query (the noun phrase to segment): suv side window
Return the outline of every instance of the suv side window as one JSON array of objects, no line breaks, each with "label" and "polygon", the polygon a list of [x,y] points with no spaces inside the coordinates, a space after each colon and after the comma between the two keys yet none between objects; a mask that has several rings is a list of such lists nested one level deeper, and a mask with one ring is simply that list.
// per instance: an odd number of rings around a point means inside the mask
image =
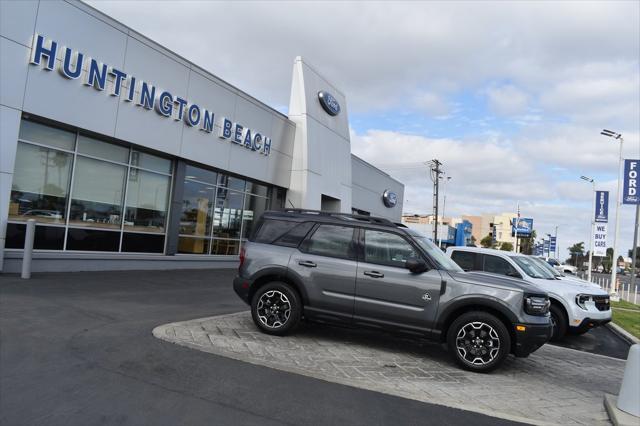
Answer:
[{"label": "suv side window", "polygon": [[269,244],[289,231],[296,226],[299,222],[288,221],[282,220],[266,219],[259,227],[251,240],[256,242]]},{"label": "suv side window", "polygon": [[466,251],[454,250],[450,258],[457,263],[460,267],[466,271],[471,271],[475,269],[476,253]]},{"label": "suv side window", "polygon": [[420,256],[409,242],[400,236],[396,234],[374,230],[364,230],[364,260],[365,262],[404,268],[407,260],[412,257],[419,258]]},{"label": "suv side window", "polygon": [[519,276],[520,274],[516,271],[514,267],[510,265],[507,261],[497,256],[488,255],[484,255],[484,264],[483,271],[487,272],[510,276]]},{"label": "suv side window", "polygon": [[355,254],[353,248],[353,237],[355,228],[342,226],[323,224],[318,227],[313,234],[302,246],[301,250],[308,253],[322,256],[335,257],[349,259],[355,259]]}]

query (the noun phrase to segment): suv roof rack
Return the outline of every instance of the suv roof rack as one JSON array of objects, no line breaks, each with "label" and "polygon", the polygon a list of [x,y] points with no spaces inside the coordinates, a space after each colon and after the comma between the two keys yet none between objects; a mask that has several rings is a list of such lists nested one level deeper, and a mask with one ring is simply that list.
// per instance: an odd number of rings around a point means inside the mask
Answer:
[{"label": "suv roof rack", "polygon": [[366,222],[386,226],[397,227],[398,225],[388,219],[379,217],[344,213],[316,210],[296,208],[285,208],[280,210],[273,210],[273,212],[280,213],[293,213],[303,215],[312,215],[328,217],[332,217],[337,219]]}]

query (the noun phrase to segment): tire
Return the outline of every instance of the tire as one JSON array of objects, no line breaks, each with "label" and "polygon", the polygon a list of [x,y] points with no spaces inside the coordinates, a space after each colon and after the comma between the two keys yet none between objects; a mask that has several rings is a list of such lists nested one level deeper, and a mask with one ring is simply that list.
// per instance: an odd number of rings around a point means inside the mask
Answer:
[{"label": "tire", "polygon": [[251,304],[251,312],[254,323],[261,331],[267,334],[281,336],[291,333],[298,325],[300,321],[302,309],[302,303],[297,291],[292,288],[289,284],[282,282],[270,282],[257,290],[252,299]]},{"label": "tire", "polygon": [[[509,331],[499,319],[490,313],[479,311],[472,311],[464,314],[457,318],[450,326],[447,333],[447,342],[449,350],[458,365],[467,370],[482,373],[486,373],[495,369],[504,361],[511,351],[511,337]],[[470,339],[466,340],[465,337],[479,338],[475,341]]]},{"label": "tire", "polygon": [[562,308],[556,305],[552,304],[550,307],[550,312],[551,320],[553,327],[553,333],[550,340],[553,341],[558,341],[564,338],[567,332],[568,322],[567,317]]}]

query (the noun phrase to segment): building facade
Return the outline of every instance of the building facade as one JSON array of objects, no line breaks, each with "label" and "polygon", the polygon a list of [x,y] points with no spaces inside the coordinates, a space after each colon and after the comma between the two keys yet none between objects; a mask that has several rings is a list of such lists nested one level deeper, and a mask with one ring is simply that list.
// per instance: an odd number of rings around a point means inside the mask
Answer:
[{"label": "building facade", "polygon": [[278,208],[301,208],[376,215],[400,221],[405,186],[351,153],[346,97],[343,92],[301,58],[295,58],[288,115],[284,115],[178,55],[85,4],[73,1],[0,2],[2,60],[0,66],[0,271],[19,271],[27,219],[37,220],[33,266],[35,271],[124,269],[203,268],[234,265],[241,246],[263,211]]}]

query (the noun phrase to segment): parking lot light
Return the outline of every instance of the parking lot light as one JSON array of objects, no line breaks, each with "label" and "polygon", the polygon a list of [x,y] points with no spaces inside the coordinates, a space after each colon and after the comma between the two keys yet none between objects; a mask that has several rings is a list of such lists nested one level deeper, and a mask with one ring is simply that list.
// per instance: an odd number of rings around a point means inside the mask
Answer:
[{"label": "parking lot light", "polygon": [[621,172],[623,161],[622,155],[623,149],[623,139],[622,134],[611,131],[612,130],[603,129],[600,133],[601,135],[609,137],[619,141],[619,163],[617,171],[617,187],[615,207],[616,207],[614,237],[611,274],[611,289],[612,294],[617,292],[616,278],[617,268],[617,253],[616,248],[619,229],[620,196]]}]

